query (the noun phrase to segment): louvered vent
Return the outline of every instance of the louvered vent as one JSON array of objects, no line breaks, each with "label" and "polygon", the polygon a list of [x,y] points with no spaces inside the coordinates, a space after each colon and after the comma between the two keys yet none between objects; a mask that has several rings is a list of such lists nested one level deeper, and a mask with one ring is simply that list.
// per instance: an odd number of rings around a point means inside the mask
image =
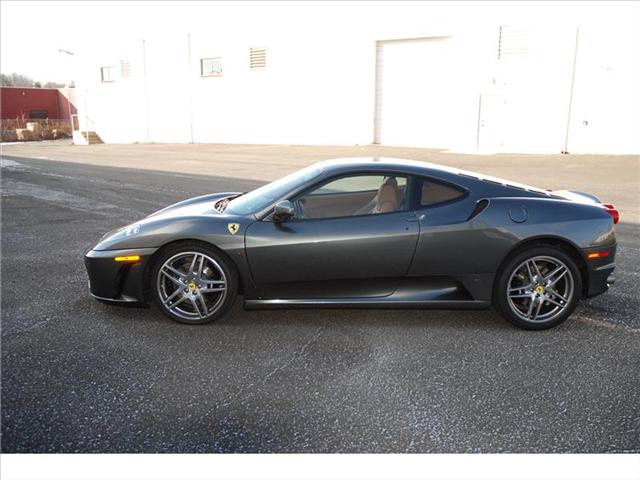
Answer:
[{"label": "louvered vent", "polygon": [[525,28],[513,26],[501,26],[500,29],[499,36],[498,59],[502,60],[512,58],[524,56],[528,54],[528,33]]},{"label": "louvered vent", "polygon": [[266,49],[261,47],[254,48],[250,48],[250,70],[258,69],[262,69],[266,68]]},{"label": "louvered vent", "polygon": [[128,60],[120,60],[120,63],[121,77],[126,78],[131,76],[131,68],[130,61]]}]

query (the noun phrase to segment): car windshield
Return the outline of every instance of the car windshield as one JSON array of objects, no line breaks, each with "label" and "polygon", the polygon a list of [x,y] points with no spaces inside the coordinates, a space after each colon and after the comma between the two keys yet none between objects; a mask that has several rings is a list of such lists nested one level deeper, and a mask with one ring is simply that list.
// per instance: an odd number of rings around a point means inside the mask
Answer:
[{"label": "car windshield", "polygon": [[318,176],[322,173],[322,169],[315,167],[307,167],[275,181],[254,190],[243,195],[230,200],[225,210],[225,213],[236,215],[245,215],[260,211],[281,198],[297,186],[306,182]]}]

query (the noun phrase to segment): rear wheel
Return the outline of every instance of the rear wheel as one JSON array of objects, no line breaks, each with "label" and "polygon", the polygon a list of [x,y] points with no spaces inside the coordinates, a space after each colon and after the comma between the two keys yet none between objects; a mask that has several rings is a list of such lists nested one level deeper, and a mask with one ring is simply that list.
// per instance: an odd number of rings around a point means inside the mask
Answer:
[{"label": "rear wheel", "polygon": [[569,317],[576,307],[582,289],[580,273],[574,260],[562,250],[551,246],[542,246],[525,251],[513,256],[499,273],[494,294],[494,305],[501,315],[517,326],[537,330],[550,328],[561,323]]},{"label": "rear wheel", "polygon": [[151,276],[153,297],[160,310],[167,316],[181,323],[196,324],[208,323],[224,315],[234,302],[237,291],[237,275],[227,260],[214,249],[198,243],[186,243],[170,247],[161,253],[154,265]]}]

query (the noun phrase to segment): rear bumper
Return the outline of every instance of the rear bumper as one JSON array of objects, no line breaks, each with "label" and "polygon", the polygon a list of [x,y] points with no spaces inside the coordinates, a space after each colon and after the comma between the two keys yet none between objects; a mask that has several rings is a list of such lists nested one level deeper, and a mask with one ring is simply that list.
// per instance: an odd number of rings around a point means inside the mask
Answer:
[{"label": "rear bumper", "polygon": [[[613,273],[615,269],[615,262],[616,244],[607,247],[603,247],[584,249],[583,254],[587,267],[587,283],[584,290],[586,298],[590,298],[601,294],[607,291],[609,287],[615,283],[615,277]],[[595,258],[589,258],[589,255],[596,252],[606,252],[606,256]]]},{"label": "rear bumper", "polygon": [[[144,276],[146,265],[157,248],[146,249],[106,250],[102,251],[92,250],[85,255],[85,265],[89,280],[89,289],[92,296],[103,301],[118,303],[145,303],[145,293]],[[130,256],[137,255],[141,258],[134,263],[124,262],[116,262],[115,258],[121,256]]]}]

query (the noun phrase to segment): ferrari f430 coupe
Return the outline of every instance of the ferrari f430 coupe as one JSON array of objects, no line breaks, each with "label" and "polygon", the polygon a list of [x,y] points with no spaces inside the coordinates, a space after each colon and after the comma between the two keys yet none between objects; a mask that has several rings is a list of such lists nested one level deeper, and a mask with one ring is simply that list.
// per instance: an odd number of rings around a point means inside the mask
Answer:
[{"label": "ferrari f430 coupe", "polygon": [[552,327],[567,319],[580,299],[602,294],[612,284],[616,246],[614,225],[619,220],[616,209],[590,194],[572,191],[549,191],[469,172],[416,161],[380,158],[337,159],[316,164],[247,193],[230,192],[211,194],[179,202],[107,235],[85,255],[91,294],[100,301],[145,304],[153,301],[163,313],[176,321],[193,324],[207,323],[226,314],[240,293],[246,309],[295,308],[493,308],[518,327],[541,329]]}]

